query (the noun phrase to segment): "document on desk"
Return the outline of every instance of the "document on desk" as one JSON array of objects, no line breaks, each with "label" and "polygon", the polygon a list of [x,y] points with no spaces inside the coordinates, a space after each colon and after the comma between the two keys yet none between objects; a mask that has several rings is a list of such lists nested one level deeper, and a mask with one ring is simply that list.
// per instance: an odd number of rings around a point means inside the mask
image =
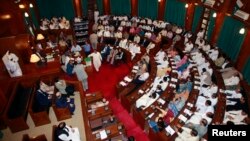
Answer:
[{"label": "document on desk", "polygon": [[193,107],[193,104],[188,102],[187,105],[187,106],[192,107]]},{"label": "document on desk", "polygon": [[139,72],[137,71],[139,70],[134,70],[133,68],[132,72],[135,73]]},{"label": "document on desk", "polygon": [[144,91],[140,89],[138,92],[139,94],[143,94],[144,92]]},{"label": "document on desk", "polygon": [[181,114],[178,118],[184,122],[188,121],[187,120],[187,118],[183,115]]},{"label": "document on desk", "polygon": [[188,109],[184,109],[184,113],[185,113],[190,116],[192,115],[192,112]]},{"label": "document on desk", "polygon": [[101,130],[103,131],[100,131],[100,138],[103,139],[107,138],[107,134],[105,130]]},{"label": "document on desk", "polygon": [[133,80],[127,76],[124,78],[125,81],[130,82]]},{"label": "document on desk", "polygon": [[165,100],[164,100],[161,98],[160,97],[157,101],[163,105],[165,104]]},{"label": "document on desk", "polygon": [[167,132],[172,136],[175,132],[173,128],[170,126],[168,126],[165,128],[166,132]]},{"label": "document on desk", "polygon": [[171,81],[176,82],[179,80],[175,78],[171,78]]},{"label": "document on desk", "polygon": [[127,84],[125,82],[121,81],[119,84],[122,86],[126,86]]},{"label": "document on desk", "polygon": [[137,66],[133,66],[133,69],[138,70],[140,68]]}]

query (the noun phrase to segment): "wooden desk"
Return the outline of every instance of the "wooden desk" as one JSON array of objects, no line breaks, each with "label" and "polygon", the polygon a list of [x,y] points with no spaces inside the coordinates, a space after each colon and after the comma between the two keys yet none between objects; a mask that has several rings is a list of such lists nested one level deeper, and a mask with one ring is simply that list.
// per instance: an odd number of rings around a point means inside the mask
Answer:
[{"label": "wooden desk", "polygon": [[85,98],[86,104],[89,104],[100,100],[103,99],[103,94],[100,92],[94,92],[96,93],[92,93],[90,96],[86,96],[86,100]]},{"label": "wooden desk", "polygon": [[92,115],[92,111],[88,112],[88,119],[90,120],[94,120],[99,118],[105,116],[112,114],[112,110],[107,106],[102,106],[104,107],[100,107],[95,109],[95,113],[93,114]]},{"label": "wooden desk", "polygon": [[[108,129],[110,132],[111,133],[107,134],[107,138],[103,139],[97,138],[98,135],[96,135],[100,133],[98,132],[94,134],[93,135],[93,139],[96,141],[101,141],[110,139],[118,136],[125,133],[125,130],[122,123],[118,123],[113,125],[112,125],[105,128],[101,130],[101,131],[105,130],[107,133]],[[117,129],[120,127],[122,129]]]}]

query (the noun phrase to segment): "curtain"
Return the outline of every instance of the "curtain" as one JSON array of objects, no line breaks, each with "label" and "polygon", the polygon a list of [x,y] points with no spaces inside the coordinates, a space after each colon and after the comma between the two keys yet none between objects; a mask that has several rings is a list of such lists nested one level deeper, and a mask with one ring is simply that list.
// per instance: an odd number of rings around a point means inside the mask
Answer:
[{"label": "curtain", "polygon": [[112,15],[130,15],[131,11],[131,5],[130,0],[110,0],[110,4],[111,12]]},{"label": "curtain", "polygon": [[250,57],[249,57],[243,69],[242,73],[244,77],[244,79],[248,82],[246,83],[250,84]]},{"label": "curtain", "polygon": [[243,34],[239,34],[239,31],[243,26],[244,28],[244,24],[239,21],[234,19],[235,18],[229,17],[225,17],[225,19],[218,39],[217,46],[223,50],[233,61],[236,61],[246,34],[242,35]]},{"label": "curtain", "polygon": [[213,30],[215,25],[215,17],[214,19],[213,14],[216,12],[212,10],[210,15],[208,27],[207,34],[207,41],[209,41],[210,43],[212,32],[213,34]]},{"label": "curtain", "polygon": [[158,0],[138,0],[138,16],[141,17],[147,17],[152,19],[156,19],[158,14]]},{"label": "curtain", "polygon": [[82,8],[83,12],[82,10],[84,16],[88,16],[88,0],[81,0]]},{"label": "curtain", "polygon": [[192,32],[195,33],[198,25],[199,25],[199,22],[201,18],[203,10],[203,7],[201,6],[197,6],[196,5],[195,10],[192,26]]},{"label": "curtain", "polygon": [[96,0],[97,4],[97,8],[98,10],[100,15],[103,15],[103,0]]},{"label": "curtain", "polygon": [[165,21],[175,24],[179,26],[184,27],[185,23],[186,11],[185,5],[186,3],[181,2],[177,0],[167,0],[165,8]]},{"label": "curtain", "polygon": [[41,18],[46,18],[50,19],[54,16],[56,17],[60,17],[65,16],[67,20],[68,19],[73,19],[74,17],[74,11],[73,0],[63,0],[63,3],[62,0],[36,0],[38,7]]},{"label": "curtain", "polygon": [[38,20],[36,16],[36,14],[34,8],[29,8],[30,14],[32,21],[33,24],[32,27],[34,24],[35,28],[39,28],[39,25]]}]

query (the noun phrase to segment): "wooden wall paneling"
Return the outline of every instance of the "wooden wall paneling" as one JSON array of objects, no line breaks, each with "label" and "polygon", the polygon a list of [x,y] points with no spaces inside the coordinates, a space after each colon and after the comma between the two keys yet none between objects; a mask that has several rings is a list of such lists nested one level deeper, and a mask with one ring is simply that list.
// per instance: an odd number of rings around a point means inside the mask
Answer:
[{"label": "wooden wall paneling", "polygon": [[211,44],[215,44],[217,42],[221,29],[222,28],[225,17],[226,16],[228,15],[227,12],[230,7],[231,3],[231,1],[229,0],[224,0],[223,6],[222,7],[220,11],[218,12],[219,11],[215,11],[217,12],[217,16],[215,22],[215,24],[211,39]]},{"label": "wooden wall paneling", "polygon": [[0,33],[0,37],[3,37],[16,35],[26,33],[25,25],[24,22],[23,13],[18,6],[18,4],[15,4],[14,1],[5,0],[1,0],[0,11],[0,24],[1,28]]},{"label": "wooden wall paneling", "polygon": [[249,56],[250,52],[250,47],[249,49],[250,41],[250,30],[248,29],[246,29],[246,36],[245,38],[239,54],[239,56],[236,62],[236,66],[238,70],[242,71],[246,62],[247,62],[247,60],[250,55]]},{"label": "wooden wall paneling", "polygon": [[166,3],[166,0],[160,0],[162,1],[158,2],[158,20],[164,20],[164,16]]},{"label": "wooden wall paneling", "polygon": [[138,16],[138,0],[131,0],[131,15],[134,16]]},{"label": "wooden wall paneling", "polygon": [[192,29],[193,17],[194,19],[195,5],[192,3],[188,3],[188,9],[187,7],[186,17],[185,26],[186,30],[191,31]]},{"label": "wooden wall paneling", "polygon": [[110,0],[103,0],[103,3],[104,15],[109,15],[110,13]]},{"label": "wooden wall paneling", "polygon": [[32,53],[30,46],[30,38],[29,34],[21,34],[15,37],[15,47],[21,56],[19,58],[21,57],[24,64],[28,64],[30,63],[29,59],[30,61],[30,57]]},{"label": "wooden wall paneling", "polygon": [[[81,0],[73,0],[75,15],[77,17],[82,17],[83,15],[82,16],[83,11],[82,7]],[[83,13],[86,14],[88,13]]]}]

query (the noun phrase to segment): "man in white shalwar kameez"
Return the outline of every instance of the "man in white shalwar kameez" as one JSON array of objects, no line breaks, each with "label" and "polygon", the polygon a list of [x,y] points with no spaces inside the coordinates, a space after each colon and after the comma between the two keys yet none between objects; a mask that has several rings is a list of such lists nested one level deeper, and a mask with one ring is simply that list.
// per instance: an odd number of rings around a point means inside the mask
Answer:
[{"label": "man in white shalwar kameez", "polygon": [[65,122],[63,122],[59,124],[58,127],[57,131],[56,136],[58,136],[57,138],[61,139],[59,140],[68,141],[81,141],[80,136],[79,129],[75,127],[76,128],[73,128],[65,124]]},{"label": "man in white shalwar kameez", "polygon": [[88,76],[85,70],[85,66],[83,64],[82,65],[80,60],[79,59],[77,62],[78,64],[74,67],[73,72],[74,73],[76,73],[78,80],[82,82],[82,85],[85,92],[88,88],[88,79],[87,81]]},{"label": "man in white shalwar kameez", "polygon": [[93,64],[97,72],[99,72],[99,69],[101,65],[102,58],[100,53],[95,50],[95,51],[88,56],[88,57],[92,57],[93,59]]}]

